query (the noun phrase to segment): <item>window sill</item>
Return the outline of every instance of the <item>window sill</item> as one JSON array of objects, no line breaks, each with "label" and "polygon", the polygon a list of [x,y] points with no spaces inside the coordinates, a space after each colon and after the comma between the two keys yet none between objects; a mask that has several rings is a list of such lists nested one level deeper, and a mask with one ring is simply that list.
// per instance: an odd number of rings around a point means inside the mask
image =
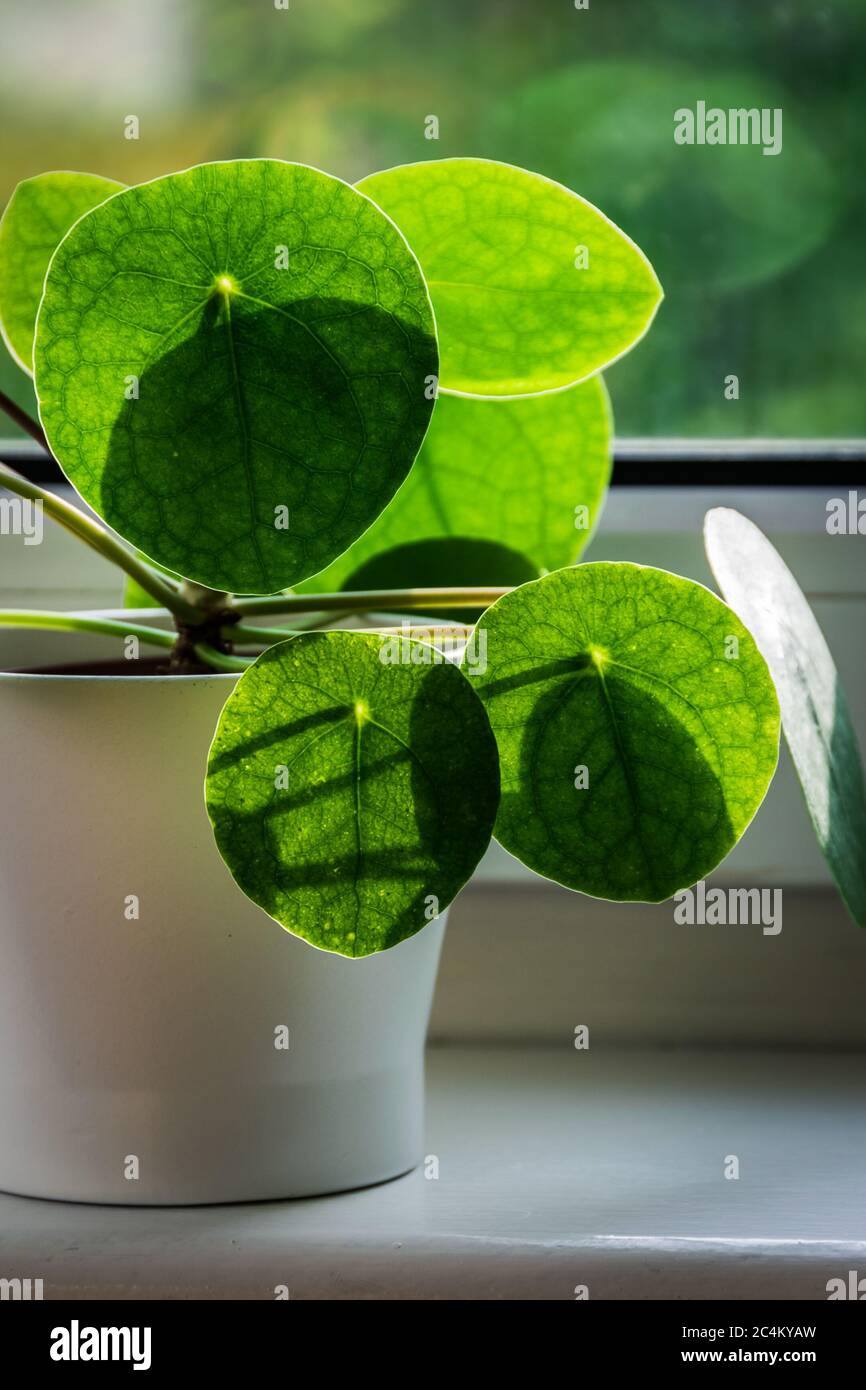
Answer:
[{"label": "window sill", "polygon": [[[91,1207],[0,1196],[3,1273],[44,1277],[47,1299],[273,1299],[276,1285],[287,1285],[291,1299],[574,1299],[576,1286],[586,1286],[590,1299],[825,1299],[828,1279],[866,1270],[866,1177],[860,1157],[866,1144],[866,1087],[861,1059],[846,1054],[736,1051],[576,1051],[567,1043],[553,1048],[434,1048],[429,1053],[427,1152],[438,1160],[439,1179],[426,1179],[424,1168],[378,1187],[322,1199],[228,1207],[161,1209]],[[730,1154],[739,1159],[739,1179],[724,1178]]]}]

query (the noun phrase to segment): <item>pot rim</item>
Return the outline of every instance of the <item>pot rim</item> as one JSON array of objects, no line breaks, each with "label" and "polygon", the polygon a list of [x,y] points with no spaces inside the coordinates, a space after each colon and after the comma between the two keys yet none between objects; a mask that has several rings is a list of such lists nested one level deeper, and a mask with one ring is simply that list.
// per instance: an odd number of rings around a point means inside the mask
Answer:
[{"label": "pot rim", "polygon": [[108,682],[120,685],[127,685],[133,682],[146,682],[148,686],[183,683],[187,684],[197,681],[236,681],[242,673],[226,672],[200,673],[187,675],[167,674],[135,675],[83,674],[72,674],[23,671],[8,671],[0,669],[0,682],[30,682],[34,681],[49,682]]}]

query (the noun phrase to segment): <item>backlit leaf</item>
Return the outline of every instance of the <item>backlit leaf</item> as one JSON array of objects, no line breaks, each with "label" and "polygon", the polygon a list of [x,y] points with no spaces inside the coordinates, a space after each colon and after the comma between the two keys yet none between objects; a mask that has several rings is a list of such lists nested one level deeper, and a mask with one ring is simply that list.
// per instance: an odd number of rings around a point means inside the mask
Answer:
[{"label": "backlit leaf", "polygon": [[421,642],[345,632],[315,632],[269,648],[242,676],[222,712],[209,758],[206,800],[219,850],[243,891],[291,932],[324,949],[359,957],[390,947],[419,930],[451,901],[471,874],[489,842],[498,800],[499,780],[496,747],[483,706],[463,673]]},{"label": "backlit leaf", "polygon": [[31,375],[34,329],[46,272],[51,256],[66,233],[78,218],[122,188],[122,184],[90,174],[56,170],[27,179],[18,184],[0,220],[0,331],[9,350],[22,368]]},{"label": "backlit leaf", "polygon": [[738,617],[704,586],[659,570],[625,563],[600,562],[559,571],[505,595],[481,617],[477,634],[487,634],[487,668],[472,681],[487,708],[498,745],[502,770],[502,800],[494,834],[506,848],[538,873],[595,897],[660,902],[709,873],[733,847],[759,807],[776,766],[779,736],[779,707],[766,663]]},{"label": "backlit leaf", "polygon": [[275,592],[323,568],[369,526],[406,476],[429,421],[437,356],[429,298],[417,263],[397,229],[367,198],[339,180],[305,167],[267,159],[204,165],[121,192],[79,220],[51,260],[37,326],[35,366],[41,418],[53,450],[70,481],[105,520],[154,561],[210,587],[238,592]]},{"label": "backlit leaf", "polygon": [[494,396],[533,393],[562,387],[590,376],[626,352],[647,330],[662,297],[659,282],[643,253],[594,206],[558,183],[507,164],[478,159],[451,159],[406,165],[369,176],[359,184],[400,226],[418,257],[431,291],[440,339],[441,362],[440,383],[444,390]]}]

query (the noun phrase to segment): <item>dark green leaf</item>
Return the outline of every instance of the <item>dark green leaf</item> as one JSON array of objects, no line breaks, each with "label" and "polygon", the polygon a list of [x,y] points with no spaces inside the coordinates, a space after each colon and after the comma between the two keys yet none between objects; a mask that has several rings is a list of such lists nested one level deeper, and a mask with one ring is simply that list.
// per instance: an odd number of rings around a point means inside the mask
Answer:
[{"label": "dark green leaf", "polygon": [[419,258],[432,295],[440,337],[442,389],[479,395],[507,396],[556,389],[588,377],[624,354],[646,331],[662,298],[661,286],[643,253],[597,209],[564,186],[512,165],[480,159],[451,159],[405,165],[367,177],[359,184],[400,226]]},{"label": "dark green leaf", "polygon": [[78,218],[122,188],[122,184],[90,174],[55,170],[18,183],[0,221],[0,330],[10,352],[21,367],[32,376],[34,329],[46,272],[51,256],[66,233]]},{"label": "dark green leaf", "polygon": [[429,421],[437,359],[430,301],[417,263],[397,229],[367,198],[339,180],[302,166],[267,159],[205,165],[124,191],[82,218],[62,242],[51,263],[38,320],[35,363],[41,418],[53,450],[71,482],[104,519],[153,560],[211,588],[273,593],[324,567],[370,525],[406,476]]},{"label": "dark green leaf", "polygon": [[862,760],[848,706],[830,650],[813,613],[796,580],[770,542],[750,520],[730,508],[715,508],[706,515],[705,540],[710,567],[726,599],[749,625],[773,675],[779,695],[783,728],[820,846],[851,915],[858,924],[866,927],[866,797]]},{"label": "dark green leaf", "polygon": [[705,587],[663,571],[631,564],[601,562],[559,571],[510,593],[489,609],[478,625],[477,640],[487,642],[487,669],[475,680],[497,739],[502,770],[502,800],[495,832],[504,847],[542,875],[596,897],[659,902],[710,872],[737,842],[762,800],[777,764],[779,707],[766,663],[739,619]]},{"label": "dark green leaf", "polygon": [[470,876],[489,841],[500,791],[496,747],[482,704],[458,666],[437,662],[438,653],[424,643],[357,633],[317,631],[270,648],[243,675],[223,710],[210,754],[206,801],[220,852],[243,891],[291,932],[326,950],[360,957],[392,946],[420,929],[450,902]]}]

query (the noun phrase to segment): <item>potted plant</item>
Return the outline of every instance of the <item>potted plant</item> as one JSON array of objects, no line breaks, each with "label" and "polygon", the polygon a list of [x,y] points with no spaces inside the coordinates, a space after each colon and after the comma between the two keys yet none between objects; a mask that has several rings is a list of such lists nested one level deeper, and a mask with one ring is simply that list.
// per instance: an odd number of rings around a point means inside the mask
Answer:
[{"label": "potted plant", "polygon": [[[350,185],[308,167],[266,159],[207,164],[128,189],[84,174],[47,174],[18,186],[0,225],[0,318],[8,348],[34,379],[41,424],[3,397],[5,409],[47,447],[92,513],[1,467],[0,482],[118,564],[142,607],[135,615],[2,610],[0,628],[45,633],[38,661],[0,676],[4,832],[0,838],[0,1187],[38,1195],[118,1202],[187,1202],[304,1195],[373,1182],[409,1169],[421,1155],[422,1048],[446,911],[495,837],[534,871],[582,894],[638,902],[662,901],[710,873],[744,833],[775,772],[781,716],[820,839],[854,917],[866,917],[865,810],[859,754],[830,657],[803,597],[770,545],[745,518],[718,509],[707,518],[708,553],[729,605],[692,580],[627,563],[576,563],[598,519],[609,475],[610,413],[599,372],[644,335],[662,297],[653,269],[630,240],[578,195],[522,169],[472,158],[403,166]],[[49,629],[80,634],[81,665],[55,669]],[[92,665],[86,642],[116,642],[116,662]]]}]

